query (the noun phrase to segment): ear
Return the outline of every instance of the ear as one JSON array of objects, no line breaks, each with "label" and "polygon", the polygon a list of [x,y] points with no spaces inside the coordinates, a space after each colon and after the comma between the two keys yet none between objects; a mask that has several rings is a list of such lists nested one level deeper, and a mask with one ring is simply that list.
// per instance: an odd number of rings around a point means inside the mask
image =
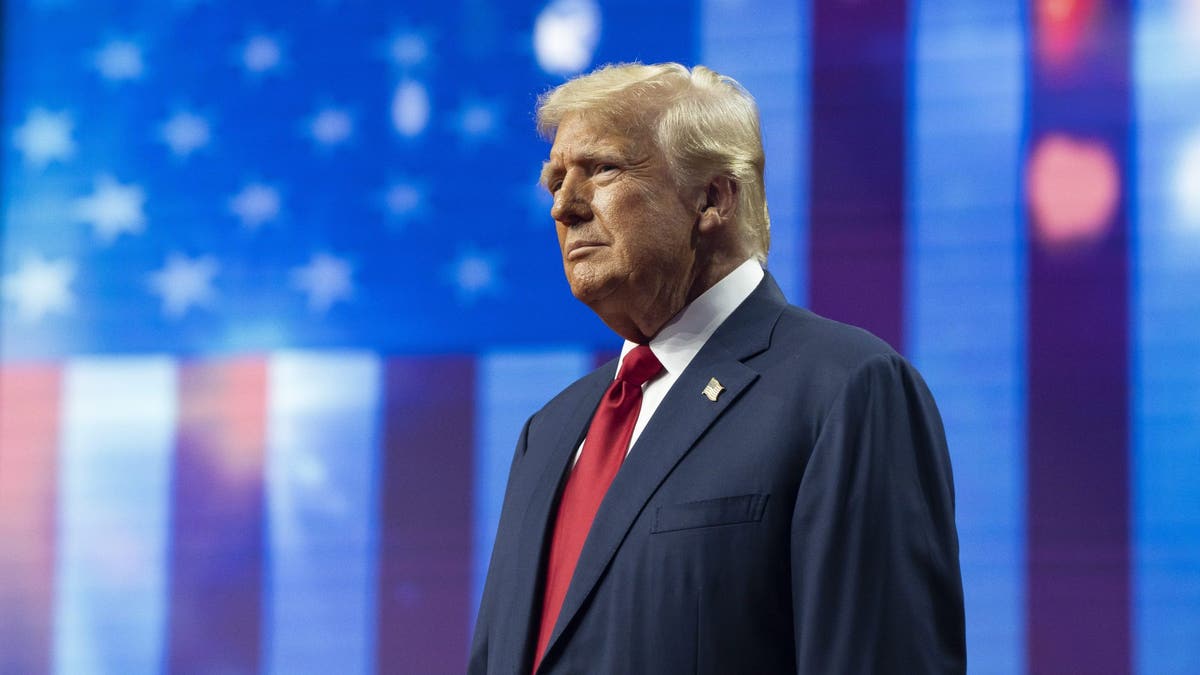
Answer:
[{"label": "ear", "polygon": [[701,234],[710,234],[728,225],[732,224],[737,202],[738,185],[728,176],[716,176],[708,182],[701,197],[699,210],[698,227]]}]

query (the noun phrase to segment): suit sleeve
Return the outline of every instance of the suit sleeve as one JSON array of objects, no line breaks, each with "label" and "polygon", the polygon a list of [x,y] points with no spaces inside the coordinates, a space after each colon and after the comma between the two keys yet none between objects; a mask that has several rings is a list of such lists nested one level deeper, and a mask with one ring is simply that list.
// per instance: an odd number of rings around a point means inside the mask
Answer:
[{"label": "suit sleeve", "polygon": [[[489,636],[492,629],[494,597],[497,592],[498,560],[497,547],[494,545],[477,616],[468,661],[468,675],[484,675],[489,673]],[[531,417],[526,421],[519,438],[511,465],[504,498],[507,499],[509,492],[508,488],[511,484],[513,472],[526,449],[529,428],[534,418]],[[503,519],[498,529],[504,530]]]},{"label": "suit sleeve", "polygon": [[965,628],[951,470],[942,422],[931,394],[917,372],[902,358],[893,354],[871,357],[852,374],[825,417],[799,488],[792,519],[791,568],[797,673],[965,673]]}]

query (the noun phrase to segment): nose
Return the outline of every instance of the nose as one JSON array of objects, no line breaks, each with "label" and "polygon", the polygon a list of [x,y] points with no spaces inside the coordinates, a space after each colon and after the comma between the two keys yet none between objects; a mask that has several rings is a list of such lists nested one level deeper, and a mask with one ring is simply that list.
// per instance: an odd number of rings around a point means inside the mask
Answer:
[{"label": "nose", "polygon": [[553,219],[564,226],[571,227],[591,219],[592,213],[590,206],[590,191],[585,180],[580,179],[578,175],[573,173],[568,173],[563,182],[555,194],[553,204],[550,212]]}]

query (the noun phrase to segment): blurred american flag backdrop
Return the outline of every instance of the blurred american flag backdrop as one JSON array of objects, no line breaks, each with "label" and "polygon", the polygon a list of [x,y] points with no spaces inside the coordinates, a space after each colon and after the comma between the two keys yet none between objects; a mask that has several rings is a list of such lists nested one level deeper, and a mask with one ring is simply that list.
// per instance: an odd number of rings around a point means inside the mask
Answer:
[{"label": "blurred american flag backdrop", "polygon": [[602,62],[700,62],[738,79],[760,100],[773,238],[769,268],[794,303],[869,328],[907,354],[925,374],[944,414],[954,462],[972,673],[1200,673],[1200,0],[690,0],[410,1],[316,0],[304,2],[12,0],[4,3],[0,245],[0,673],[461,673],[515,440],[525,419],[561,388],[614,354],[620,341],[568,293],[538,172],[548,148],[532,130],[536,94]]}]

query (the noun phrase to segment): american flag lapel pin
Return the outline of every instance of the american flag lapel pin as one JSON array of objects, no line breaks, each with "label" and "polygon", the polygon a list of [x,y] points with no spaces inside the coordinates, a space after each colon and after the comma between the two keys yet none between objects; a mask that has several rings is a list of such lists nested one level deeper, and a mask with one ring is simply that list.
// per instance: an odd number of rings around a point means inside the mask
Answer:
[{"label": "american flag lapel pin", "polygon": [[720,384],[716,378],[711,378],[705,388],[703,389],[702,394],[708,398],[712,402],[716,402],[721,392],[725,390],[724,386]]}]

